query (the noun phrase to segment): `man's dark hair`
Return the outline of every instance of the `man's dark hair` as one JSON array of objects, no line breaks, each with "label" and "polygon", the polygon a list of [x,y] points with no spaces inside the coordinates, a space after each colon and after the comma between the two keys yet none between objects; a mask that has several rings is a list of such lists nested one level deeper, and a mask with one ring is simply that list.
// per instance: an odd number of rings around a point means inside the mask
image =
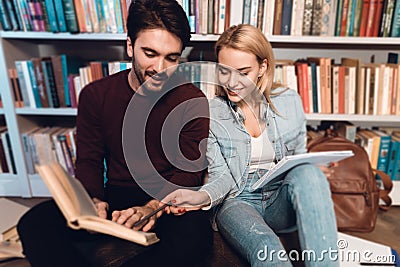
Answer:
[{"label": "man's dark hair", "polygon": [[129,13],[127,23],[127,33],[131,40],[132,44],[134,44],[140,31],[150,29],[164,29],[178,37],[182,43],[182,50],[188,45],[191,36],[189,23],[185,12],[176,0],[134,0],[129,8]]}]

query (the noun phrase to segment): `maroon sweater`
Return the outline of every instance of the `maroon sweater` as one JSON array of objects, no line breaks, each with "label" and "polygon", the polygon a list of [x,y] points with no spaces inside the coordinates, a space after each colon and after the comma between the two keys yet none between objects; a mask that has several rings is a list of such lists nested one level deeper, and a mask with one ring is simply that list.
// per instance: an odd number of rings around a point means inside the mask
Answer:
[{"label": "maroon sweater", "polygon": [[[208,113],[208,103],[203,93],[192,84],[181,85],[168,92],[154,105],[155,101],[151,97],[135,94],[128,82],[128,71],[123,71],[87,85],[80,94],[77,121],[77,147],[76,176],[82,183],[92,197],[104,198],[104,158],[106,162],[107,168],[106,176],[110,185],[126,187],[138,187],[132,176],[130,169],[134,176],[144,181],[155,176],[154,170],[167,180],[175,184],[186,186],[198,186],[202,184],[202,177],[203,171],[196,171],[203,167],[205,162],[205,146],[199,147],[200,141],[208,137],[209,124]],[[125,115],[126,123],[124,127],[128,127],[124,137],[125,147],[122,146],[122,131],[124,120]],[[175,134],[181,150],[176,149],[178,145],[173,143]],[[125,160],[124,153],[126,151],[128,166]],[[167,117],[169,127],[164,126]],[[162,146],[161,136],[166,140]],[[133,97],[134,103],[129,105]],[[190,99],[196,99],[195,103]]]}]

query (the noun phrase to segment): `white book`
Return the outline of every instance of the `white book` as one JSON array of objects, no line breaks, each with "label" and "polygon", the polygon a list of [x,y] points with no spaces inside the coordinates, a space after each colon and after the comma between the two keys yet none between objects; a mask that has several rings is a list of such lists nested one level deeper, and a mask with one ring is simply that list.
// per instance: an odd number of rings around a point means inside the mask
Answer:
[{"label": "white book", "polygon": [[392,106],[391,105],[390,98],[391,97],[390,88],[391,79],[390,78],[391,67],[387,66],[385,66],[383,71],[383,75],[382,79],[383,81],[383,86],[380,90],[381,100],[380,106],[378,108],[378,114],[381,115],[390,115],[390,108],[388,113],[388,107]]},{"label": "white book", "polygon": [[370,86],[371,68],[369,67],[364,67],[366,66],[362,67],[365,68],[365,76],[364,83],[365,81],[364,91],[365,89],[364,94],[365,98],[364,99],[364,114],[369,114],[370,92]]},{"label": "white book", "polygon": [[273,34],[274,15],[275,7],[275,0],[267,0],[264,5],[264,15],[263,32],[267,37]]},{"label": "white book", "polygon": [[334,249],[338,251],[337,255],[339,259],[339,267],[349,267],[366,265],[369,266],[397,266],[398,262],[395,261],[395,256],[392,251],[391,247],[364,239],[339,232],[338,235],[337,248]]},{"label": "white book", "polygon": [[250,25],[257,27],[258,10],[258,1],[251,1],[250,12]]},{"label": "white book", "polygon": [[[321,165],[325,165],[332,162],[336,162],[352,156],[355,154],[350,150],[346,150],[342,151],[315,152],[313,152],[302,154],[286,156],[281,160],[256,182],[252,185],[251,190],[253,191],[257,189],[262,187],[267,184],[284,178],[284,175],[282,175],[291,169],[299,165],[308,163],[309,164]],[[301,179],[301,177],[298,178]]]},{"label": "white book", "polygon": [[243,23],[243,10],[244,0],[231,0],[230,9],[230,26],[234,25],[238,25]]},{"label": "white book", "polygon": [[304,0],[293,0],[292,12],[291,25],[291,30],[290,35],[297,36],[301,36],[302,34],[303,19],[304,9]]},{"label": "white book", "polygon": [[219,0],[219,4],[218,21],[218,34],[222,34],[224,32],[225,28],[226,9],[226,0]]},{"label": "white book", "polygon": [[356,102],[356,67],[349,67],[349,102],[348,100],[349,113],[347,114],[355,114],[356,108],[355,104]]}]

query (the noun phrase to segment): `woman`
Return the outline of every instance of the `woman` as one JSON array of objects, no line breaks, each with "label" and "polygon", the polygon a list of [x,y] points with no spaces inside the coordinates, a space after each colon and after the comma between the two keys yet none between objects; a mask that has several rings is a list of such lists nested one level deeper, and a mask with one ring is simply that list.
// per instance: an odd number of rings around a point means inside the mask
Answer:
[{"label": "woman", "polygon": [[248,25],[231,26],[216,42],[216,54],[218,61],[218,76],[221,87],[217,97],[210,103],[211,120],[207,151],[209,177],[207,183],[198,191],[179,189],[168,195],[162,202],[172,202],[174,206],[167,208],[167,212],[182,214],[187,210],[208,209],[215,207],[215,218],[213,226],[217,227],[226,240],[254,266],[291,266],[290,258],[302,257],[294,253],[284,254],[284,248],[277,234],[298,230],[301,249],[312,256],[303,257],[307,266],[337,266],[338,264],[328,252],[336,248],[337,233],[333,207],[327,180],[323,172],[319,168],[309,164],[297,166],[286,173],[282,179],[252,192],[250,188],[273,164],[288,155],[306,153],[306,122],[300,98],[295,91],[273,84],[274,70],[274,58],[271,45],[259,29]]}]

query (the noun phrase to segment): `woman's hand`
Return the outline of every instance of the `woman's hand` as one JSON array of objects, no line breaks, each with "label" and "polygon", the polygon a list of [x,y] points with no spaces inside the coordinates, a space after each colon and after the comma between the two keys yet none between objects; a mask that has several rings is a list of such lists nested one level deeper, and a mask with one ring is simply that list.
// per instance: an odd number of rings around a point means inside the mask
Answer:
[{"label": "woman's hand", "polygon": [[135,223],[145,216],[149,214],[159,207],[159,200],[150,200],[146,205],[142,206],[137,206],[129,208],[124,210],[118,211],[113,211],[112,216],[112,221],[125,226],[125,227],[134,229],[135,230],[141,230],[146,232],[152,229],[155,225],[157,219],[163,214],[163,209],[155,215],[151,217],[146,221],[136,226],[134,226]]},{"label": "woman's hand", "polygon": [[96,209],[97,213],[97,215],[101,218],[106,219],[107,217],[107,212],[109,208],[109,207],[108,203],[101,200],[97,198],[94,198],[92,199]]},{"label": "woman's hand", "polygon": [[333,167],[336,167],[340,164],[337,162],[333,162],[328,165],[329,166],[324,166],[320,165],[318,166],[324,173],[327,178],[329,178],[332,174],[333,176],[334,172],[335,168]]},{"label": "woman's hand", "polygon": [[161,201],[160,206],[163,203],[170,203],[173,205],[166,208],[165,210],[168,214],[172,213],[176,215],[180,215],[184,213],[189,210],[198,210],[206,206],[210,205],[211,200],[207,192],[201,191],[196,191],[185,189],[178,189],[168,195]]}]

